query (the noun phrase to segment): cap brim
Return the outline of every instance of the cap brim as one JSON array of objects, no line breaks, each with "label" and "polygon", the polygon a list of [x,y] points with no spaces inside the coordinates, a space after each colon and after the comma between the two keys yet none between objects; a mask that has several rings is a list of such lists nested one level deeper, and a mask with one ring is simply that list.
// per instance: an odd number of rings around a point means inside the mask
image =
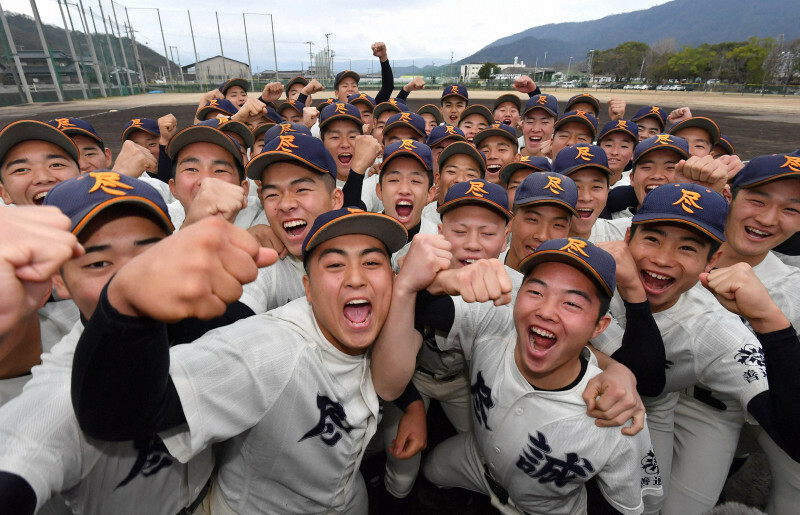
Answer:
[{"label": "cap brim", "polygon": [[534,267],[539,264],[547,262],[557,262],[567,264],[579,269],[594,281],[597,286],[610,297],[613,297],[613,292],[608,284],[602,278],[598,272],[585,261],[569,252],[555,249],[549,250],[537,251],[522,260],[519,265],[519,271],[525,276]]},{"label": "cap brim", "polygon": [[124,129],[121,138],[123,142],[129,138],[130,134],[134,131],[138,130],[159,138],[160,134],[149,130],[141,126],[131,126]]},{"label": "cap brim", "polygon": [[514,216],[509,210],[487,198],[475,197],[458,197],[437,207],[437,212],[442,215],[451,210],[463,205],[479,205],[490,209],[509,220]]},{"label": "cap brim", "polygon": [[443,122],[443,118],[441,112],[439,108],[432,104],[426,104],[421,107],[416,113],[420,115],[425,114],[431,114],[436,120],[437,124],[441,124]]},{"label": "cap brim", "polygon": [[572,115],[572,116],[565,117],[557,121],[554,127],[554,132],[558,130],[561,127],[569,123],[575,122],[584,124],[591,132],[593,141],[597,135],[597,128],[592,124],[590,120],[581,116]]},{"label": "cap brim", "polygon": [[263,137],[269,129],[277,125],[276,123],[270,122],[266,122],[258,125],[252,132],[254,139],[258,139],[259,137]]},{"label": "cap brim", "polygon": [[11,148],[18,144],[26,141],[35,140],[45,141],[53,144],[64,150],[77,164],[80,158],[79,152],[73,141],[64,133],[52,126],[46,123],[32,120],[21,120],[7,125],[0,133],[0,161],[4,161],[6,155]]},{"label": "cap brim", "polygon": [[502,95],[496,99],[493,105],[493,110],[496,110],[499,105],[506,102],[510,102],[515,104],[518,110],[522,109],[522,104],[521,100],[518,96],[511,94]]},{"label": "cap brim", "polygon": [[291,87],[296,84],[301,84],[304,86],[308,84],[309,82],[307,79],[301,76],[296,76],[288,82],[285,88],[285,92],[289,93],[288,92]]},{"label": "cap brim", "polygon": [[80,128],[75,128],[63,129],[62,132],[69,136],[76,135],[80,135],[88,137],[95,141],[103,147],[104,143],[100,136],[93,133],[87,130]]},{"label": "cap brim", "polygon": [[405,127],[410,129],[414,131],[418,135],[424,138],[427,136],[425,132],[420,130],[416,127],[409,123],[400,121],[396,121],[384,127],[383,134],[384,136],[390,132],[390,131],[399,127]]},{"label": "cap brim", "polygon": [[529,197],[518,200],[514,199],[513,207],[514,209],[525,206],[539,204],[549,204],[565,208],[572,214],[575,216],[579,216],[575,207],[564,201],[547,196],[538,196],[534,197]]},{"label": "cap brim", "polygon": [[385,158],[382,163],[381,168],[380,174],[382,175],[388,164],[393,160],[402,157],[407,157],[412,158],[419,162],[428,173],[432,173],[432,168],[428,166],[420,156],[413,152],[408,150],[397,150]]},{"label": "cap brim", "polygon": [[500,181],[507,185],[514,173],[520,170],[526,170],[530,173],[541,172],[547,172],[551,170],[545,169],[526,163],[517,161],[508,164],[501,169],[500,174]]},{"label": "cap brim", "polygon": [[713,120],[703,117],[693,117],[679,123],[670,128],[669,134],[674,134],[683,129],[691,127],[699,128],[705,130],[711,138],[712,147],[718,143],[720,138],[721,133],[719,127]]},{"label": "cap brim", "polygon": [[442,167],[450,157],[456,154],[465,154],[470,156],[477,162],[481,172],[481,178],[485,177],[486,171],[486,164],[485,160],[476,148],[464,140],[463,142],[459,141],[450,145],[443,150],[438,159],[438,164],[441,171]]},{"label": "cap brim", "polygon": [[72,228],[71,232],[77,236],[93,219],[106,210],[111,207],[127,204],[137,207],[146,211],[155,217],[167,234],[171,234],[175,229],[168,215],[161,210],[157,205],[150,200],[146,198],[138,196],[120,196],[111,198],[100,204],[87,208],[84,212],[80,214],[80,221]]},{"label": "cap brim", "polygon": [[653,118],[659,123],[660,129],[663,132],[665,125],[664,119],[660,116],[651,112],[649,112],[641,116],[632,118],[631,121],[636,122],[648,117]]},{"label": "cap brim", "polygon": [[357,124],[361,130],[363,127],[364,123],[361,119],[349,114],[335,114],[322,121],[319,125],[319,127],[322,128],[332,122],[339,120],[345,120],[353,122]]},{"label": "cap brim", "polygon": [[656,213],[642,215],[636,216],[632,223],[634,225],[653,223],[675,223],[687,226],[695,230],[699,231],[720,243],[725,241],[724,233],[719,233],[715,230],[704,227],[699,224],[693,219],[687,216],[671,214]]},{"label": "cap brim", "polygon": [[225,123],[219,130],[223,132],[230,132],[239,135],[244,141],[247,148],[251,148],[256,138],[251,130],[244,123],[232,120]]},{"label": "cap brim", "polygon": [[335,84],[334,86],[335,90],[341,82],[343,80],[348,77],[353,78],[358,84],[360,81],[360,75],[357,73],[353,71],[346,71],[337,79]]},{"label": "cap brim", "polygon": [[459,142],[467,142],[466,138],[462,135],[455,133],[457,134],[446,134],[442,137],[436,140],[428,141],[426,139],[426,144],[431,148],[441,142],[447,139],[454,139]]},{"label": "cap brim", "polygon": [[496,136],[503,137],[514,145],[517,151],[519,150],[519,142],[516,136],[502,129],[486,128],[477,133],[473,139],[473,144],[477,147],[487,138]]},{"label": "cap brim", "polygon": [[525,110],[521,115],[523,117],[535,109],[539,109],[543,110],[556,119],[558,114],[549,108],[543,105],[535,105]]},{"label": "cap brim", "polygon": [[610,176],[615,173],[608,167],[600,164],[592,163],[586,163],[584,164],[579,164],[573,167],[558,173],[568,177],[571,174],[577,172],[581,170],[593,168],[597,169],[605,173]]},{"label": "cap brim", "polygon": [[289,162],[298,164],[315,172],[322,174],[334,175],[330,171],[320,167],[305,159],[297,155],[273,150],[260,153],[249,161],[246,166],[245,170],[247,178],[255,180],[261,180],[264,170],[272,164],[280,162]]},{"label": "cap brim", "polygon": [[487,127],[495,123],[493,116],[490,110],[483,105],[477,104],[469,107],[462,112],[459,119],[459,123],[467,117],[472,115],[476,115],[481,116],[487,123]]},{"label": "cap brim", "polygon": [[246,79],[240,78],[235,78],[237,79],[232,79],[226,84],[225,89],[221,91],[224,95],[227,90],[234,86],[239,86],[247,92],[249,89],[249,83]]},{"label": "cap brim", "polygon": [[339,236],[352,235],[366,235],[374,237],[383,243],[391,255],[406,245],[408,238],[408,232],[397,220],[387,215],[361,211],[341,216],[320,227],[306,245],[304,249],[304,256],[323,243]]},{"label": "cap brim", "polygon": [[674,145],[669,144],[665,144],[652,147],[643,151],[637,156],[633,160],[634,163],[638,162],[644,156],[653,151],[660,150],[671,150],[677,153],[683,159],[688,159],[689,155],[686,151],[679,147]]},{"label": "cap brim", "polygon": [[597,99],[593,97],[589,97],[588,95],[582,95],[572,101],[565,107],[565,111],[572,111],[571,107],[579,103],[588,103],[594,106],[595,111],[599,113],[600,109],[599,103]]},{"label": "cap brim", "polygon": [[800,172],[789,171],[789,172],[774,175],[769,177],[763,178],[747,183],[742,183],[736,184],[735,178],[732,186],[734,188],[751,188],[755,187],[772,182],[782,180],[794,178],[800,179]]},{"label": "cap brim", "polygon": [[617,127],[614,127],[606,132],[598,135],[597,140],[597,145],[599,145],[602,140],[609,135],[613,133],[621,133],[633,138],[634,142],[634,147],[638,142],[638,134],[634,134],[628,130]]},{"label": "cap brim", "polygon": [[185,128],[176,134],[170,141],[166,148],[167,156],[173,161],[175,161],[180,151],[189,144],[201,142],[209,143],[217,145],[223,148],[229,152],[240,166],[244,164],[241,155],[241,151],[236,143],[230,138],[224,134],[220,129],[200,125]]},{"label": "cap brim", "polygon": [[441,98],[442,102],[443,101],[447,98],[452,97],[458,97],[468,102],[469,98],[465,96],[458,93],[450,93],[445,95],[444,94]]}]

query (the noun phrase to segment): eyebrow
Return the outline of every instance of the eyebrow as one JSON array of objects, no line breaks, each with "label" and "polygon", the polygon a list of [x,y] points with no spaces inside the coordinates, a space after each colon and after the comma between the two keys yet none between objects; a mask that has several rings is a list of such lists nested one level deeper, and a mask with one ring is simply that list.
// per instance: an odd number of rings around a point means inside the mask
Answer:
[{"label": "eyebrow", "polygon": [[[584,298],[587,302],[591,303],[592,301],[591,297],[585,292],[581,290],[571,289],[565,291],[567,294],[576,295]],[[532,282],[540,285],[546,287],[549,285],[544,281],[540,279],[534,277],[530,277],[524,282],[527,284]]]},{"label": "eyebrow", "polygon": [[[134,247],[138,247],[145,246],[155,243],[159,242],[165,238],[163,237],[152,237],[141,240],[137,240],[133,242]],[[85,254],[89,254],[95,252],[100,252],[107,251],[112,249],[112,245],[108,244],[103,245],[96,245],[88,247],[85,247]]]},{"label": "eyebrow", "polygon": [[[540,212],[534,208],[529,208],[524,212],[528,213],[532,213],[540,217],[544,218],[545,216]],[[554,219],[559,220],[559,219],[568,221],[570,217],[568,216],[558,216],[554,217]]]},{"label": "eyebrow", "polygon": [[[379,253],[384,256],[388,257],[386,250],[379,247],[371,247],[358,252],[360,257],[373,253]],[[348,254],[344,250],[337,248],[330,248],[323,251],[320,255],[318,259],[322,259],[323,257],[329,254],[333,254],[340,255],[346,258]]]},{"label": "eyebrow", "polygon": [[[308,177],[302,177],[291,181],[290,186],[294,186],[305,183],[315,184],[314,180]],[[265,189],[279,189],[275,184],[266,183],[268,184],[262,184],[262,191]]]},{"label": "eyebrow", "polygon": [[[760,190],[756,188],[757,189],[751,189],[750,192],[753,195],[768,199],[772,199],[773,197],[772,195],[764,191]],[[800,203],[800,199],[794,198],[787,199],[791,202],[796,203]]]}]

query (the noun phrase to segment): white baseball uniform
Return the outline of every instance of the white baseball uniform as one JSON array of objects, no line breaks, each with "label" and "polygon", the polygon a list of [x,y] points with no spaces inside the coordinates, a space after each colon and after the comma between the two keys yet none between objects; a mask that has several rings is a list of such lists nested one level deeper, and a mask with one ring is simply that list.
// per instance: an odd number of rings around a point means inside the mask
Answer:
[{"label": "white baseball uniform", "polygon": [[441,222],[441,217],[437,210],[438,208],[438,203],[435,199],[434,201],[429,203],[423,208],[421,216],[423,220],[426,220],[432,224],[437,227]]},{"label": "white baseball uniform", "polygon": [[293,255],[288,256],[267,267],[260,268],[257,277],[254,281],[243,286],[243,293],[239,300],[250,308],[256,315],[284,305],[290,301],[305,296],[305,290],[301,280],[305,273],[302,261]]},{"label": "white baseball uniform", "polygon": [[[505,488],[515,509],[530,513],[586,513],[585,482],[596,475],[604,497],[619,511],[632,514],[643,512],[643,496],[661,495],[660,475],[648,432],[643,431],[633,437],[623,436],[618,428],[599,428],[587,414],[582,395],[589,380],[600,372],[593,356],[584,348],[585,372],[565,389],[556,391],[537,390],[524,379],[515,362],[514,353],[517,338],[511,308],[456,302],[456,323],[442,349],[460,346],[469,363],[473,408],[474,438],[468,434],[459,435],[434,449],[424,467],[426,478],[441,486],[456,486],[481,491],[491,496],[496,507],[501,494],[490,482],[497,481]],[[507,505],[498,508],[509,513]]]},{"label": "white baseball uniform", "polygon": [[299,299],[282,307],[210,332],[191,344],[171,348],[170,372],[188,423],[161,434],[170,453],[184,463],[213,443],[230,439],[221,446],[219,470],[209,503],[213,513],[330,513],[354,509],[366,512],[367,502],[363,482],[358,469],[369,440],[375,432],[379,413],[379,401],[372,383],[367,355],[349,356],[336,349],[323,335],[306,299]]},{"label": "white baseball uniform", "polygon": [[610,220],[598,218],[593,225],[588,240],[595,244],[608,241],[617,241],[624,240],[626,235],[627,230],[631,225],[632,218],[619,218]]},{"label": "white baseball uniform", "polygon": [[[240,210],[233,222],[237,227],[246,229],[258,223],[259,215],[264,212],[262,205],[257,197],[249,196],[247,206]],[[184,222],[186,217],[186,212],[182,204],[175,200],[167,205],[170,218],[176,230],[180,229]]]}]

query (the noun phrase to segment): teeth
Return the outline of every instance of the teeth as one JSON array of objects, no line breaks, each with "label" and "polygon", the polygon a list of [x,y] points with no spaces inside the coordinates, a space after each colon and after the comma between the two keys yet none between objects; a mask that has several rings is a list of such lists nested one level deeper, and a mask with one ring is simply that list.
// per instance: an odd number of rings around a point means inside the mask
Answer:
[{"label": "teeth", "polygon": [[648,271],[643,271],[648,275],[656,279],[661,280],[670,280],[671,278],[667,276],[665,276]]},{"label": "teeth", "polygon": [[473,259],[465,259],[464,262],[468,264],[471,264],[475,262],[477,260]]},{"label": "teeth", "polygon": [[338,157],[352,157],[352,154],[348,153],[343,153],[338,155],[340,156]]},{"label": "teeth", "polygon": [[293,221],[288,221],[283,224],[284,228],[292,228],[300,226],[306,225],[306,222],[302,220],[291,220]]},{"label": "teeth", "polygon": [[543,337],[551,339],[555,339],[556,335],[554,334],[539,328],[533,327],[531,330],[533,333]]},{"label": "teeth", "polygon": [[529,139],[532,141],[539,141],[543,138],[539,137],[530,137]]},{"label": "teeth", "polygon": [[747,227],[747,229],[748,231],[760,236],[768,236],[771,234],[770,233],[758,230],[751,227]]},{"label": "teeth", "polygon": [[590,209],[583,208],[585,209],[577,208],[577,211],[584,212],[588,212],[590,213],[594,210],[589,208]]},{"label": "teeth", "polygon": [[649,192],[658,187],[660,185],[650,185],[645,188],[645,191]]},{"label": "teeth", "polygon": [[487,169],[493,171],[498,170],[502,167],[499,165],[487,165]]},{"label": "teeth", "polygon": [[410,206],[414,205],[409,201],[405,200],[401,200],[397,202],[398,207],[399,206]]},{"label": "teeth", "polygon": [[32,198],[35,200],[39,200],[44,198],[47,194],[47,192],[42,192],[37,194]]},{"label": "teeth", "polygon": [[364,299],[354,299],[348,302],[347,301],[347,305],[355,305],[368,304],[369,302],[368,300]]}]

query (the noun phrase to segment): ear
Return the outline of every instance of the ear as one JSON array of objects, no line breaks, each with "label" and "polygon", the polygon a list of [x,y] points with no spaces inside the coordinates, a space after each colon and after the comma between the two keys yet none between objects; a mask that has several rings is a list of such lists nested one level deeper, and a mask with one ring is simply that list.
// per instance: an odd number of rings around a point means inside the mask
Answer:
[{"label": "ear", "polygon": [[250,182],[246,178],[241,182],[241,186],[244,190],[245,196],[249,195],[250,186]]},{"label": "ear", "polygon": [[631,234],[630,227],[628,227],[625,234],[624,241],[627,243],[625,244],[630,243],[630,239],[631,237],[630,232]]},{"label": "ear", "polygon": [[733,200],[731,188],[729,184],[726,184],[723,189],[722,194],[729,204],[731,204],[732,200]]},{"label": "ear", "polygon": [[60,272],[52,276],[51,281],[52,287],[55,291],[59,299],[72,299],[71,294],[66,285]]},{"label": "ear", "polygon": [[2,183],[0,183],[0,197],[6,205],[10,205],[14,204],[13,200],[10,197],[7,192],[7,191]]},{"label": "ear", "polygon": [[439,223],[438,225],[437,223],[438,233],[440,235],[444,234],[443,233],[442,227],[442,223]]},{"label": "ear", "polygon": [[517,152],[514,157],[513,162],[515,162],[520,161],[521,157],[521,153],[519,152]]},{"label": "ear", "polygon": [[104,150],[105,155],[106,159],[106,168],[111,168],[112,166],[112,155],[111,151],[107,146]]},{"label": "ear", "polygon": [[714,269],[716,264],[719,260],[721,256],[722,252],[722,249],[718,249],[710,259],[704,270],[705,272],[709,272],[713,269]]},{"label": "ear", "polygon": [[175,196],[175,182],[174,178],[171,178],[169,181],[169,188],[172,195]]},{"label": "ear", "polygon": [[305,295],[308,302],[311,303],[310,284],[310,280],[307,274],[303,276],[302,280],[305,291]]},{"label": "ear", "polygon": [[344,198],[343,197],[343,193],[341,189],[337,187],[333,191],[331,196],[333,208],[331,209],[334,210],[339,209],[343,207]]},{"label": "ear", "polygon": [[377,184],[376,182],[376,194],[379,199],[379,200],[383,201],[382,194],[382,190],[380,182],[380,179]]},{"label": "ear", "polygon": [[509,239],[509,235],[511,231],[511,223],[510,219],[509,221],[506,225],[506,227],[504,233],[504,242],[501,251],[501,253],[506,251],[508,247]]},{"label": "ear", "polygon": [[429,188],[428,195],[426,199],[426,204],[433,202],[436,197],[437,191],[437,189],[435,185]]},{"label": "ear", "polygon": [[609,326],[611,319],[610,315],[607,314],[599,319],[590,338],[593,339],[600,335]]}]

